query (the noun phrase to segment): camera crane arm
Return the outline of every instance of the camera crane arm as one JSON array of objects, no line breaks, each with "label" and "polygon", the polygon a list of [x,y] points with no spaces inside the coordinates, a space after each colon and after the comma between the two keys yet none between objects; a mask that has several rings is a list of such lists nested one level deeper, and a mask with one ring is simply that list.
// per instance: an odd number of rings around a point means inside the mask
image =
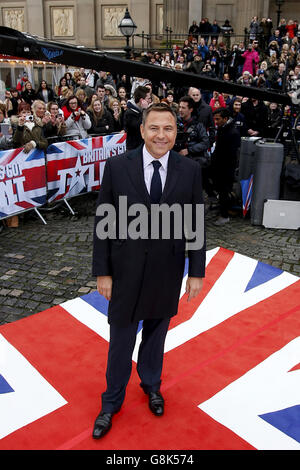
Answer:
[{"label": "camera crane arm", "polygon": [[187,72],[170,69],[135,61],[124,59],[105,52],[97,51],[83,46],[79,46],[53,41],[26,33],[22,33],[16,30],[4,26],[0,26],[0,53],[19,57],[31,60],[36,60],[59,63],[64,65],[75,66],[133,76],[147,78],[152,81],[164,81],[169,82],[174,86],[180,86],[184,85],[198,88],[214,90],[236,96],[242,96],[264,101],[274,102],[286,105],[291,105],[291,100],[288,95],[236,84]]}]

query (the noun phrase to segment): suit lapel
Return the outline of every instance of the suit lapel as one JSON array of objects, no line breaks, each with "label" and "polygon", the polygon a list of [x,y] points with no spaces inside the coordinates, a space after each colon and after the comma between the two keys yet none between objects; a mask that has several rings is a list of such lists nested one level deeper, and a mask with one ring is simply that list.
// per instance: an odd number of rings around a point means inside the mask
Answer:
[{"label": "suit lapel", "polygon": [[145,184],[144,175],[143,162],[142,149],[142,145],[135,150],[129,153],[127,156],[129,163],[127,166],[128,173],[131,181],[136,190],[140,195],[144,203],[150,208],[151,203],[150,198]]},{"label": "suit lapel", "polygon": [[165,185],[160,202],[161,203],[165,202],[166,201],[168,196],[171,192],[176,186],[178,179],[180,175],[180,156],[176,153],[172,151],[170,151],[168,162],[168,166],[167,177]]}]

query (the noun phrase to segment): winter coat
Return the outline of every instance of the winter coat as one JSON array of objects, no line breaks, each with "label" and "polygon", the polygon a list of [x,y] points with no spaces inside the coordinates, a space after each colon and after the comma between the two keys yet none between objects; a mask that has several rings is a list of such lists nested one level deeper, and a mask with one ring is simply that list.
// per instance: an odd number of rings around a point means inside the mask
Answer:
[{"label": "winter coat", "polygon": [[253,75],[253,77],[256,73],[259,61],[259,55],[257,51],[250,51],[246,50],[242,55],[242,56],[245,60],[242,72],[249,71],[249,73]]}]

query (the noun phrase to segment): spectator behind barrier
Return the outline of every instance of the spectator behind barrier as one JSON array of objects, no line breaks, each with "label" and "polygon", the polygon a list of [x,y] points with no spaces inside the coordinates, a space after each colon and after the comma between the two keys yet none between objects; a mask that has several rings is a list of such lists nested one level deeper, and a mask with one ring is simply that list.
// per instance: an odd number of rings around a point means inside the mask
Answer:
[{"label": "spectator behind barrier", "polygon": [[166,93],[166,98],[162,99],[161,101],[166,103],[172,108],[175,113],[179,112],[178,111],[179,106],[178,103],[174,102],[174,94],[173,90],[168,90]]},{"label": "spectator behind barrier", "polygon": [[232,107],[232,111],[231,116],[232,118],[234,123],[234,127],[238,130],[242,138],[247,136],[247,134],[246,119],[243,113],[241,113],[242,102],[240,98],[236,98],[233,100]]},{"label": "spectator behind barrier", "polygon": [[109,106],[109,110],[111,113],[113,118],[114,126],[114,132],[124,132],[124,113],[123,109],[120,104],[120,103],[117,98],[114,98],[111,102]]},{"label": "spectator behind barrier", "polygon": [[53,102],[49,102],[47,106],[47,110],[50,114],[50,118],[49,122],[45,125],[45,137],[50,138],[48,137],[53,137],[57,136],[58,137],[62,136],[66,134],[66,125],[64,121],[64,116],[57,103],[52,101]]},{"label": "spectator behind barrier", "polygon": [[80,87],[76,89],[75,95],[78,100],[78,103],[79,107],[85,111],[87,111],[86,110],[88,106],[88,97],[84,89]]},{"label": "spectator behind barrier", "polygon": [[72,76],[72,73],[68,72],[66,72],[64,76],[64,77],[66,80],[66,86],[67,86],[71,89],[73,90],[75,86],[75,82]]},{"label": "spectator behind barrier", "polygon": [[60,108],[62,108],[66,103],[69,97],[73,96],[73,91],[69,88],[66,86],[61,88],[61,93],[58,98],[58,103]]},{"label": "spectator behind barrier", "polygon": [[18,107],[22,100],[17,89],[15,88],[11,88],[10,91],[11,96],[9,99],[11,103],[11,106],[8,107],[7,112],[9,117],[14,116],[16,116],[18,113]]},{"label": "spectator behind barrier", "polygon": [[45,103],[37,99],[33,104],[32,109],[33,113],[31,113],[31,106],[27,103],[21,103],[19,106],[19,111],[17,123],[17,127],[13,135],[13,143],[15,148],[23,147],[24,153],[29,153],[32,149],[37,148],[46,151],[48,144],[47,140],[44,136],[44,130],[43,128],[46,122],[49,122],[50,117],[46,115],[46,107]]},{"label": "spectator behind barrier", "polygon": [[46,103],[53,101],[55,96],[53,91],[50,87],[45,80],[42,80],[40,84],[39,88],[36,94],[36,98],[45,102]]},{"label": "spectator behind barrier", "polygon": [[67,99],[66,104],[62,108],[67,129],[67,134],[82,139],[88,136],[88,131],[91,127],[91,123],[89,115],[85,111],[79,107],[77,96],[73,95]]},{"label": "spectator behind barrier", "polygon": [[62,93],[62,89],[65,87],[66,87],[70,88],[67,82],[67,80],[65,76],[59,80],[59,85],[54,87],[56,88],[54,89],[55,93],[58,97],[60,97]]},{"label": "spectator behind barrier", "polygon": [[125,99],[125,100],[127,99],[127,95],[125,87],[121,86],[118,89],[118,98],[121,102],[121,99]]},{"label": "spectator behind barrier", "polygon": [[114,132],[114,125],[113,118],[111,114],[102,104],[100,98],[93,98],[91,105],[87,109],[87,113],[90,119],[91,125],[88,131],[89,134],[109,134]]},{"label": "spectator behind barrier", "polygon": [[2,150],[6,150],[12,148],[12,133],[13,133],[11,125],[10,120],[7,116],[7,108],[5,104],[1,103],[0,104],[0,151]]},{"label": "spectator behind barrier", "polygon": [[127,104],[127,109],[124,115],[124,128],[127,134],[127,143],[126,141],[127,149],[130,150],[136,148],[144,142],[140,132],[140,127],[142,120],[143,110],[147,108],[151,103],[151,94],[149,90],[146,86],[138,86],[135,90],[133,99],[129,100]]},{"label": "spectator behind barrier", "polygon": [[25,84],[24,90],[21,94],[21,98],[27,103],[31,105],[30,106],[32,105],[34,100],[36,99],[36,95],[35,90],[34,90],[30,81],[27,81]]}]

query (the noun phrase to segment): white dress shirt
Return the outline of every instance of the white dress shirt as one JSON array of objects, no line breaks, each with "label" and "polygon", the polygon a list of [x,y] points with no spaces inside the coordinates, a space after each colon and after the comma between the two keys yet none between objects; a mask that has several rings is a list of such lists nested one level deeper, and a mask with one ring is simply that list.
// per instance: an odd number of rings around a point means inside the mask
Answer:
[{"label": "white dress shirt", "polygon": [[143,160],[144,178],[147,190],[150,195],[150,190],[151,182],[154,170],[152,162],[158,160],[161,164],[159,171],[161,179],[162,185],[162,191],[164,190],[164,186],[166,181],[169,153],[169,151],[164,155],[161,158],[157,159],[151,156],[151,155],[146,148],[145,144],[143,147]]}]

